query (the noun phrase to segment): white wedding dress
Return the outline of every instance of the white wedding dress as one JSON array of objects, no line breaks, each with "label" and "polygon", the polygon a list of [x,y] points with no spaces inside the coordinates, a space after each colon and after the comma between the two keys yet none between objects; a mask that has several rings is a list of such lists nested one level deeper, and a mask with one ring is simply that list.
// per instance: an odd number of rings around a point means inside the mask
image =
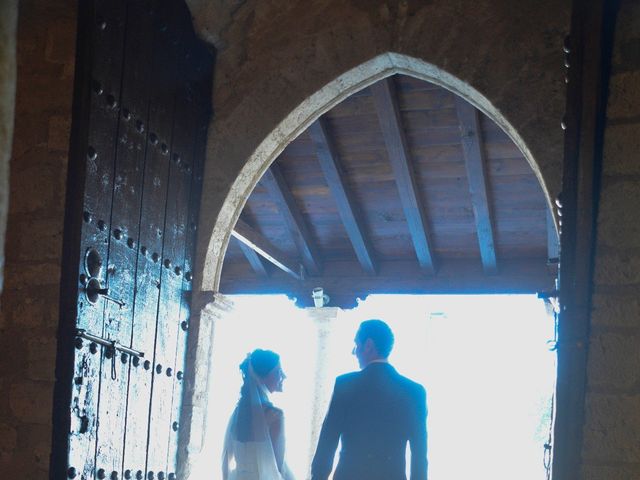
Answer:
[{"label": "white wedding dress", "polygon": [[250,374],[248,381],[248,390],[250,407],[250,440],[238,438],[238,420],[240,405],[239,401],[230,419],[225,438],[222,461],[223,480],[295,480],[284,460],[284,418],[281,410],[274,407],[268,400],[268,392],[254,374]]}]

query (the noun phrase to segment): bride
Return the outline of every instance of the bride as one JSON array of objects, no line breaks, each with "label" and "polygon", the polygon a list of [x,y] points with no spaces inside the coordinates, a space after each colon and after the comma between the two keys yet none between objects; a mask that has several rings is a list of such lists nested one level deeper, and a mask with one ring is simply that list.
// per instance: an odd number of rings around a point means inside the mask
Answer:
[{"label": "bride", "polygon": [[240,365],[243,381],[239,400],[231,416],[225,437],[222,462],[223,480],[295,480],[288,468],[284,459],[285,447],[283,411],[272,404],[269,399],[269,394],[273,392],[282,392],[282,381],[286,378],[280,364],[279,355],[269,350],[256,349]]}]

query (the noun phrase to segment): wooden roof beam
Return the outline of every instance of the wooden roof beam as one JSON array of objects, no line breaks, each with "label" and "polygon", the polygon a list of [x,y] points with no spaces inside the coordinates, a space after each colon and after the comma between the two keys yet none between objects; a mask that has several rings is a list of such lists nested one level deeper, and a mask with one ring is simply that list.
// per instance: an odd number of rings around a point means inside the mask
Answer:
[{"label": "wooden roof beam", "polygon": [[328,134],[326,122],[322,117],[311,125],[308,130],[314,144],[315,151],[325,178],[333,197],[337,204],[339,213],[360,264],[364,271],[373,276],[376,272],[376,265],[371,244],[368,238],[365,234],[359,210],[347,185],[344,180],[343,173],[335,147]]},{"label": "wooden roof beam", "polygon": [[293,196],[279,168],[276,164],[272,164],[270,168],[266,171],[261,180],[262,184],[267,188],[272,199],[276,204],[284,219],[291,236],[301,256],[303,263],[309,274],[314,275],[320,275],[322,268],[322,264],[319,252],[312,238],[308,227],[295,203]]},{"label": "wooden roof beam", "polygon": [[482,262],[485,273],[489,275],[495,275],[498,271],[494,238],[492,211],[488,200],[484,153],[477,109],[461,97],[456,96],[455,102],[461,133],[461,138],[470,192]]},{"label": "wooden roof beam", "polygon": [[262,259],[263,257],[257,253],[254,249],[250,247],[234,236],[234,238],[241,250],[243,254],[249,263],[256,274],[262,278],[269,278],[269,273],[263,260]]},{"label": "wooden roof beam", "polygon": [[419,264],[423,272],[429,274],[435,274],[436,268],[433,251],[430,240],[425,211],[418,195],[415,177],[411,163],[405,133],[403,128],[392,78],[386,78],[370,86],[372,93],[389,158],[394,174],[405,216],[407,220]]},{"label": "wooden roof beam", "polygon": [[232,236],[276,266],[298,280],[302,279],[299,266],[293,261],[289,259],[258,232],[242,220],[238,220],[232,232]]}]

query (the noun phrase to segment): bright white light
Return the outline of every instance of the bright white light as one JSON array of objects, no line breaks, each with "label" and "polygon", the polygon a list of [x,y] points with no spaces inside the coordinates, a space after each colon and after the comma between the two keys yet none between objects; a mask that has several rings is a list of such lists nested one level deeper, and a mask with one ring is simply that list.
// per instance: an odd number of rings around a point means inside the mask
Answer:
[{"label": "bright white light", "polygon": [[[327,372],[326,383],[318,388],[330,393],[335,375],[358,369],[351,352],[358,323],[367,318],[381,318],[391,325],[396,337],[396,344],[390,360],[400,372],[424,384],[428,391],[429,479],[434,480],[457,480],[461,478],[490,478],[494,480],[542,480],[546,478],[542,462],[544,444],[548,437],[550,401],[555,379],[555,354],[548,350],[546,342],[553,337],[553,321],[547,314],[541,301],[533,296],[404,296],[372,295],[356,309],[340,312],[331,329],[323,365]],[[307,477],[313,416],[317,345],[317,329],[305,311],[296,308],[286,297],[233,297],[235,310],[216,325],[212,363],[213,372],[209,404],[210,409],[206,451],[196,479],[219,478],[222,443],[228,418],[237,400],[241,381],[238,366],[246,354],[255,348],[270,348],[280,353],[287,379],[284,393],[272,395],[273,402],[284,409],[287,425],[287,455],[290,466],[300,480]]]}]

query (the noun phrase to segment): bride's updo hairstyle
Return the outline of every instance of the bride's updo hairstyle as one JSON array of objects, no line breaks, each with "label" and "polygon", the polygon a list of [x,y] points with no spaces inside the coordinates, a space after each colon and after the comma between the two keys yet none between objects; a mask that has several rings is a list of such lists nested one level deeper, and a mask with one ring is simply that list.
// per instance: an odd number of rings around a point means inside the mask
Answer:
[{"label": "bride's updo hairstyle", "polygon": [[251,354],[250,353],[240,365],[240,369],[245,380],[249,373],[249,366],[250,364],[255,374],[260,378],[264,378],[278,365],[280,358],[278,354],[270,350],[255,349]]},{"label": "bride's updo hairstyle", "polygon": [[[250,376],[251,378],[250,369],[260,379],[266,377],[278,364],[280,360],[280,356],[276,353],[270,350],[256,349],[243,360],[239,367],[242,374],[243,382],[240,392],[240,396],[237,423],[237,436],[239,441],[245,442],[254,440],[251,425]],[[261,398],[261,402],[268,404],[267,398]]]}]

